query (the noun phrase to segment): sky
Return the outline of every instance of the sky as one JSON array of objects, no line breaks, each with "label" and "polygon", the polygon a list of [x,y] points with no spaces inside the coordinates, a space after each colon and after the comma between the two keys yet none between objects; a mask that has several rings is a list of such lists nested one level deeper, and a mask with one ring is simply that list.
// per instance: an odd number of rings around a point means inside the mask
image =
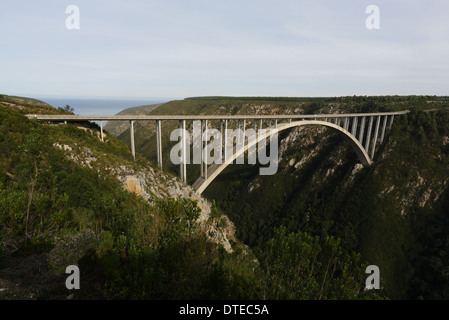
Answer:
[{"label": "sky", "polygon": [[[38,0],[0,0],[0,94],[34,97],[75,97],[178,99],[195,96],[289,96],[294,97],[372,95],[449,95],[449,1],[445,0],[240,0],[85,0]],[[370,4],[379,8],[379,29],[368,29],[365,24],[373,12],[365,12]],[[73,11],[65,11],[71,4],[79,8],[79,29],[67,28],[66,21],[73,22]]]}]

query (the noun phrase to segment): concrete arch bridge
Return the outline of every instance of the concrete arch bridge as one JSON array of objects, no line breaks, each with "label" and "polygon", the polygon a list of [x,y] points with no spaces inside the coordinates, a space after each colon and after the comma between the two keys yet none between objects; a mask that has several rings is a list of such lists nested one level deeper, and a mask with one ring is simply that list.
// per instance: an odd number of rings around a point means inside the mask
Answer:
[{"label": "concrete arch bridge", "polygon": [[[324,126],[331,129],[344,138],[356,153],[360,162],[364,165],[371,165],[376,149],[384,140],[386,130],[392,128],[394,118],[406,114],[409,110],[397,112],[334,114],[294,115],[118,115],[108,116],[74,115],[26,115],[30,118],[36,118],[40,121],[55,122],[86,121],[100,121],[101,139],[103,141],[103,121],[130,121],[131,153],[135,159],[134,126],[135,121],[151,120],[156,122],[156,145],[158,166],[162,170],[162,134],[161,128],[164,121],[179,121],[179,133],[177,137],[179,152],[176,160],[180,167],[180,177],[185,183],[187,179],[187,166],[190,162],[190,155],[187,151],[191,140],[189,132],[186,126],[186,121],[193,121],[193,141],[198,137],[200,153],[194,153],[194,163],[201,164],[200,177],[191,185],[200,195],[217,176],[229,165],[233,163],[246,152],[253,150],[255,146],[267,145],[267,141],[277,137],[278,133],[291,128],[309,125]],[[209,140],[214,135],[215,161],[210,163]],[[219,123],[219,129],[210,129],[208,123],[213,122]],[[229,149],[235,139],[240,147]],[[229,135],[230,130],[233,135]],[[247,133],[257,133],[252,135]]]}]

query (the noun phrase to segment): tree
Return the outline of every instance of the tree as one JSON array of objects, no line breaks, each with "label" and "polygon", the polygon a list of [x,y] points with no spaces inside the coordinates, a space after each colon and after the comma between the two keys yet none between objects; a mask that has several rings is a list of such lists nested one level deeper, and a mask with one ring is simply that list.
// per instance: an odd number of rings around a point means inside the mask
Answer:
[{"label": "tree", "polygon": [[75,109],[70,106],[71,105],[67,105],[63,108],[59,107],[58,109],[67,113],[74,114]]},{"label": "tree", "polygon": [[30,213],[34,195],[39,173],[39,166],[41,151],[41,146],[39,138],[39,134],[36,128],[31,128],[30,133],[26,136],[23,144],[19,146],[20,149],[23,153],[24,162],[22,168],[24,176],[28,176],[28,182],[27,184],[29,197],[28,198],[26,213],[25,228],[25,233],[26,237],[30,237],[28,230],[30,219]]},{"label": "tree", "polygon": [[363,291],[365,283],[364,269],[359,254],[344,252],[339,239],[332,237],[314,237],[306,233],[299,232],[295,233],[288,233],[286,227],[281,227],[275,231],[275,236],[266,243],[264,255],[260,261],[264,272],[262,284],[265,299],[303,299],[307,300],[336,299],[358,299],[366,297]]}]

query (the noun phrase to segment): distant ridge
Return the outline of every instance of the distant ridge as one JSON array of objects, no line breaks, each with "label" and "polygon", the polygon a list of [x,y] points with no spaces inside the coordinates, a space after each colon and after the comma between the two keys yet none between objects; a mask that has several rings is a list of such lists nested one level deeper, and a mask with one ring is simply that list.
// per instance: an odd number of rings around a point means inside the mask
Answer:
[{"label": "distant ridge", "polygon": [[24,114],[28,113],[51,114],[63,113],[64,112],[53,107],[47,103],[36,99],[25,97],[11,96],[3,94],[0,94],[0,105],[14,109]]},{"label": "distant ridge", "polygon": [[299,97],[265,96],[240,96],[206,96],[188,97],[183,100],[193,100],[216,101],[222,100],[229,101],[229,100],[236,101],[278,101],[301,102],[342,102],[357,101],[357,102],[369,100],[370,98],[385,99],[389,101],[399,102],[404,101],[408,101],[412,98],[419,99],[425,99],[433,101],[447,101],[449,97],[447,96],[435,96],[425,95],[419,96],[415,95],[405,96],[394,95],[388,96],[359,96],[354,95],[354,96],[323,97]]}]

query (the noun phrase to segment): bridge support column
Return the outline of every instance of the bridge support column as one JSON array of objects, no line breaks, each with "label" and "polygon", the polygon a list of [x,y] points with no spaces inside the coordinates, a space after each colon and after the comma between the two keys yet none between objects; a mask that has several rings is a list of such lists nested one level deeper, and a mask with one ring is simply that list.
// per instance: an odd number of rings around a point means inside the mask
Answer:
[{"label": "bridge support column", "polygon": [[345,117],[344,124],[344,128],[347,132],[348,129],[349,123],[349,118],[347,117]]},{"label": "bridge support column", "polygon": [[200,176],[204,178],[204,154],[203,150],[204,146],[204,140],[203,136],[204,132],[204,120],[201,120],[200,135]]},{"label": "bridge support column", "polygon": [[228,143],[227,126],[227,120],[224,120],[224,154],[224,162],[225,160],[225,163],[228,158],[227,147]]},{"label": "bridge support column", "polygon": [[371,160],[373,160],[375,151],[375,149],[377,141],[379,129],[380,126],[381,116],[378,116],[377,118],[375,131],[374,136],[372,148],[371,153],[371,157],[370,155]]},{"label": "bridge support column", "polygon": [[365,150],[368,154],[370,144],[371,134],[373,123],[373,116],[370,116],[370,119],[368,128],[367,137],[365,143]]},{"label": "bridge support column", "polygon": [[101,141],[104,142],[103,126],[103,123],[104,122],[100,121],[100,133]]},{"label": "bridge support column", "polygon": [[159,169],[162,169],[162,152],[161,133],[161,120],[156,120],[156,133],[157,157],[157,161]]},{"label": "bridge support column", "polygon": [[134,122],[132,119],[130,122],[130,131],[131,147],[131,151],[134,161],[135,159],[135,149],[134,132]]},{"label": "bridge support column", "polygon": [[394,119],[394,115],[391,115],[391,117],[389,129],[391,130],[392,128],[393,123]]},{"label": "bridge support column", "polygon": [[237,144],[240,144],[241,135],[240,132],[241,134],[240,123],[240,119],[238,119],[237,122]]},{"label": "bridge support column", "polygon": [[365,121],[366,121],[365,117],[362,117],[361,124],[359,132],[359,136],[358,139],[361,144],[362,144],[364,135]]},{"label": "bridge support column", "polygon": [[187,182],[186,172],[187,152],[187,148],[186,139],[187,141],[186,132],[186,125],[185,120],[180,120],[179,126],[182,130],[181,139],[181,152],[180,173],[180,177],[183,182]]},{"label": "bridge support column", "polygon": [[388,116],[386,115],[385,114],[382,128],[380,143],[381,144],[382,144],[384,140],[384,138],[386,127]]},{"label": "bridge support column", "polygon": [[222,159],[224,154],[223,151],[223,147],[224,139],[223,141],[224,133],[224,120],[220,120],[220,127],[221,139],[220,143],[221,153]]},{"label": "bridge support column", "polygon": [[204,179],[207,179],[207,156],[208,152],[207,145],[208,147],[207,142],[208,139],[207,134],[207,120],[204,120],[204,135],[206,140],[204,144],[205,144],[204,149],[204,157],[203,155],[204,163],[204,175],[203,173]]},{"label": "bridge support column", "polygon": [[358,117],[354,117],[352,123],[352,129],[351,134],[354,136],[356,136],[357,128],[358,121]]}]

